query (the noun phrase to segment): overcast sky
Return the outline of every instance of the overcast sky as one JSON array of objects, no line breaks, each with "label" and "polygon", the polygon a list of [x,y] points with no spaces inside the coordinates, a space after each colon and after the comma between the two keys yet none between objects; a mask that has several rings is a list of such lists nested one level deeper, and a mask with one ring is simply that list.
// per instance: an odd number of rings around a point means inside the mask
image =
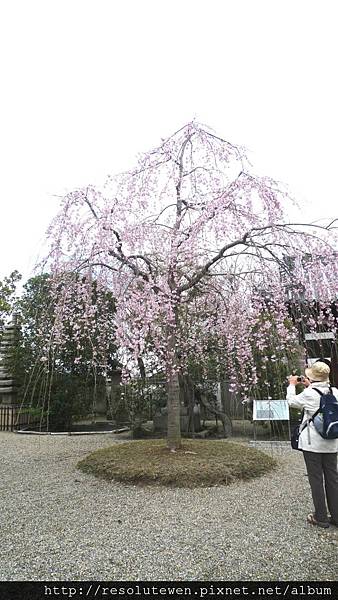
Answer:
[{"label": "overcast sky", "polygon": [[337,187],[338,94],[337,89],[337,24],[335,0],[206,0],[5,0],[0,3],[0,56],[1,64],[0,125],[1,191],[0,278],[15,268],[28,276],[42,247],[45,229],[57,209],[59,196],[78,185],[103,181],[106,175],[133,166],[137,153],[148,150],[194,117],[230,141],[247,146],[256,173],[275,177],[288,184],[298,200],[307,202],[303,218],[310,220],[338,216]]}]

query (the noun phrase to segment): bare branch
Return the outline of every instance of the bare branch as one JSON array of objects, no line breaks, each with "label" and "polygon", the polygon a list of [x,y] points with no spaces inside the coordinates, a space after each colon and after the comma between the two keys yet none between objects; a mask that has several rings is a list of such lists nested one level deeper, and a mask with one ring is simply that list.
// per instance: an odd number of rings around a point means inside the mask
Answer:
[{"label": "bare branch", "polygon": [[201,169],[207,172],[210,172],[210,169],[208,169],[202,166],[196,166],[190,171],[182,174],[182,177],[186,177],[192,174],[198,170],[199,169]]},{"label": "bare branch", "polygon": [[[243,245],[250,247],[250,245],[258,247],[258,245],[251,239],[256,235],[262,234],[270,230],[283,229],[289,233],[300,234],[296,231],[287,228],[298,225],[299,226],[309,226],[309,224],[291,223],[285,223],[283,224],[272,224],[258,227],[254,227],[243,235],[243,237],[223,246],[215,256],[211,259],[191,277],[191,282],[180,286],[177,291],[181,293],[193,287],[204,277],[211,267],[222,259],[227,257],[224,256],[227,251],[232,248]],[[311,226],[318,228],[325,231],[328,228],[318,225],[312,224]],[[305,232],[301,232],[309,237],[317,237]],[[273,255],[272,251],[267,248],[265,249],[272,255]],[[252,234],[256,231],[260,233]]]},{"label": "bare branch", "polygon": [[131,174],[132,177],[136,177],[138,175],[142,174],[146,171],[148,170],[157,168],[162,165],[165,164],[171,160],[173,159],[170,157],[165,160],[157,162],[159,163],[150,164],[136,171],[133,171]]},{"label": "bare branch", "polygon": [[95,263],[90,263],[90,266],[98,266],[103,267],[107,269],[112,271],[119,272],[119,269],[117,269],[110,265],[106,263],[102,262],[93,262]]},{"label": "bare branch", "polygon": [[176,205],[176,203],[174,203],[167,206],[161,210],[161,211],[157,216],[155,215],[148,216],[146,221],[143,221],[146,223],[148,219],[150,219],[154,217],[156,217],[155,221],[152,221],[155,223],[166,210],[171,207],[175,207]]},{"label": "bare branch", "polygon": [[177,205],[177,217],[181,217],[182,207],[181,194],[181,190],[183,175],[183,162],[184,154],[186,146],[190,141],[193,134],[190,134],[184,141],[182,145],[179,157],[179,177],[178,181],[176,185]]},{"label": "bare branch", "polygon": [[317,228],[323,230],[328,230],[331,225],[336,221],[338,220],[336,217],[328,226],[319,225],[314,223],[289,223],[281,225],[282,226],[289,226],[296,227],[294,226],[312,227]]},{"label": "bare branch", "polygon": [[129,261],[128,257],[127,257],[120,251],[118,253],[111,249],[107,251],[109,255],[115,258],[124,265],[128,267],[129,269],[133,271],[134,274],[141,277],[146,281],[148,282],[149,280],[148,274],[141,271],[137,265]]},{"label": "bare branch", "polygon": [[[261,274],[261,270],[253,269],[249,271],[231,272],[220,273],[218,272],[209,272],[205,275],[210,278],[215,277],[220,277],[218,276],[229,277],[240,276],[252,274]],[[257,255],[252,255],[255,256]]]},{"label": "bare branch", "polygon": [[246,245],[246,240],[249,234],[249,232],[243,235],[243,237],[228,244],[227,244],[211,259],[193,276],[191,278],[191,282],[180,286],[177,291],[181,293],[195,286],[205,275],[213,264],[217,263],[223,256],[226,251],[236,246],[242,245]]},{"label": "bare branch", "polygon": [[175,228],[170,226],[166,224],[160,223],[151,222],[151,223],[148,224],[150,225],[154,225],[166,228],[171,230],[172,232]]},{"label": "bare branch", "polygon": [[[149,275],[143,271],[139,269],[139,267],[128,259],[137,257],[135,256],[126,257],[122,252],[117,253],[111,249],[107,251],[109,255],[117,259],[121,264],[121,265],[126,266],[133,272],[135,276],[139,277],[145,281],[149,283]],[[155,293],[157,293],[162,290],[158,285],[154,284],[152,288]],[[149,259],[141,255],[136,256],[143,259],[148,265]]]},{"label": "bare branch", "polygon": [[116,247],[118,251],[118,252],[122,254],[122,242],[121,238],[119,234],[116,230],[112,230],[118,241],[117,245],[116,243]]},{"label": "bare branch", "polygon": [[[337,220],[338,222],[338,218],[333,219],[326,227],[328,230],[330,229],[334,222],[335,223]],[[334,229],[333,227],[332,229]]]},{"label": "bare branch", "polygon": [[88,193],[88,189],[87,187],[87,191],[86,195],[83,196],[83,198],[86,204],[87,204],[91,211],[94,217],[98,220],[98,216],[92,205],[88,199],[87,195]]},{"label": "bare branch", "polygon": [[148,265],[150,273],[152,273],[152,266],[153,266],[149,258],[140,254],[135,254],[137,255],[130,255],[129,254],[128,259],[135,258],[137,259],[138,258],[143,260]]}]

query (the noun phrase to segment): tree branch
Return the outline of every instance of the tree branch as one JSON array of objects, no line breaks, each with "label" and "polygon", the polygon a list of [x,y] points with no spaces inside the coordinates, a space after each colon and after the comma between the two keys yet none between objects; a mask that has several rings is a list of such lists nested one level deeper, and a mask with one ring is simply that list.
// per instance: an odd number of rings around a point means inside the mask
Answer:
[{"label": "tree branch", "polygon": [[230,243],[225,245],[218,253],[203,266],[201,270],[191,277],[191,282],[180,286],[176,292],[181,293],[195,286],[205,275],[213,264],[217,263],[223,256],[226,251],[236,246],[241,245],[245,245],[249,232],[241,238]]},{"label": "tree branch", "polygon": [[96,220],[98,220],[98,216],[92,205],[88,199],[87,195],[88,193],[88,187],[86,193],[83,197],[84,200],[86,204],[87,204]]},{"label": "tree branch", "polygon": [[181,217],[182,207],[181,194],[181,190],[183,175],[183,159],[186,146],[191,139],[191,138],[193,134],[190,134],[184,141],[182,145],[179,157],[179,178],[177,183],[176,185],[177,205],[176,203],[177,209],[176,211],[177,217]]},{"label": "tree branch", "polygon": [[153,217],[157,217],[154,219],[156,220],[151,222],[155,223],[165,211],[165,210],[169,209],[168,208],[176,206],[176,203],[172,203],[174,204],[171,204],[162,209],[160,213],[156,216],[157,215],[152,215],[148,216],[146,220],[143,222],[147,223],[148,219],[152,219]]},{"label": "tree branch", "polygon": [[109,255],[115,258],[124,265],[128,267],[131,271],[132,270],[135,275],[140,276],[146,281],[148,282],[149,280],[148,274],[140,270],[138,266],[128,260],[128,256],[127,258],[120,250],[118,253],[111,249],[107,251]]},{"label": "tree branch", "polygon": [[[250,242],[248,243],[250,239],[253,247],[258,245],[252,240],[253,232],[258,231],[257,235],[267,232],[274,229],[284,229],[289,233],[300,234],[296,231],[291,231],[287,228],[294,226],[309,226],[318,228],[323,230],[327,230],[327,228],[322,226],[313,224],[289,223],[280,223],[257,227],[254,227],[243,235],[243,237],[223,246],[213,258],[206,262],[204,266],[191,277],[191,282],[182,285],[178,287],[177,292],[181,293],[195,286],[207,273],[211,267],[223,258],[227,258],[224,255],[226,251],[236,246],[245,245],[250,246]],[[272,251],[267,248],[265,249],[272,255],[273,255]],[[302,233],[311,237],[316,237],[304,232]]]},{"label": "tree branch", "polygon": [[134,258],[137,259],[137,258],[141,259],[145,262],[149,268],[150,273],[152,274],[152,265],[151,260],[146,257],[142,255],[138,254],[134,255],[130,255],[129,254],[128,259]]}]

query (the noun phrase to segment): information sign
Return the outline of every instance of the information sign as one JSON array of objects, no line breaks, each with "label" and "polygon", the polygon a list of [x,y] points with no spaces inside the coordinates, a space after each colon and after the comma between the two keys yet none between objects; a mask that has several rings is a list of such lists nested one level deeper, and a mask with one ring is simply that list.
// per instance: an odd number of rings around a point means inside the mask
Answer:
[{"label": "information sign", "polygon": [[289,406],[287,400],[284,399],[280,400],[253,400],[253,420],[289,420]]}]

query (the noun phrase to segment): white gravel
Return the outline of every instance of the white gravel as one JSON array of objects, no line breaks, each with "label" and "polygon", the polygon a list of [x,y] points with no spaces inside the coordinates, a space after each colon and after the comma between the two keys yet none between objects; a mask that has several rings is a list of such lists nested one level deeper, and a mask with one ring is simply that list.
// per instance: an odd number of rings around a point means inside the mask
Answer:
[{"label": "white gravel", "polygon": [[328,581],[338,579],[338,529],[319,530],[306,523],[306,515],[313,509],[301,453],[289,450],[276,455],[280,464],[278,470],[260,478],[227,486],[190,490],[153,487],[143,488],[99,480],[76,470],[76,462],[91,451],[115,443],[113,435],[73,436],[31,436],[0,432],[0,537],[0,580],[98,580],[102,581],[137,580],[269,580],[313,580]]}]

